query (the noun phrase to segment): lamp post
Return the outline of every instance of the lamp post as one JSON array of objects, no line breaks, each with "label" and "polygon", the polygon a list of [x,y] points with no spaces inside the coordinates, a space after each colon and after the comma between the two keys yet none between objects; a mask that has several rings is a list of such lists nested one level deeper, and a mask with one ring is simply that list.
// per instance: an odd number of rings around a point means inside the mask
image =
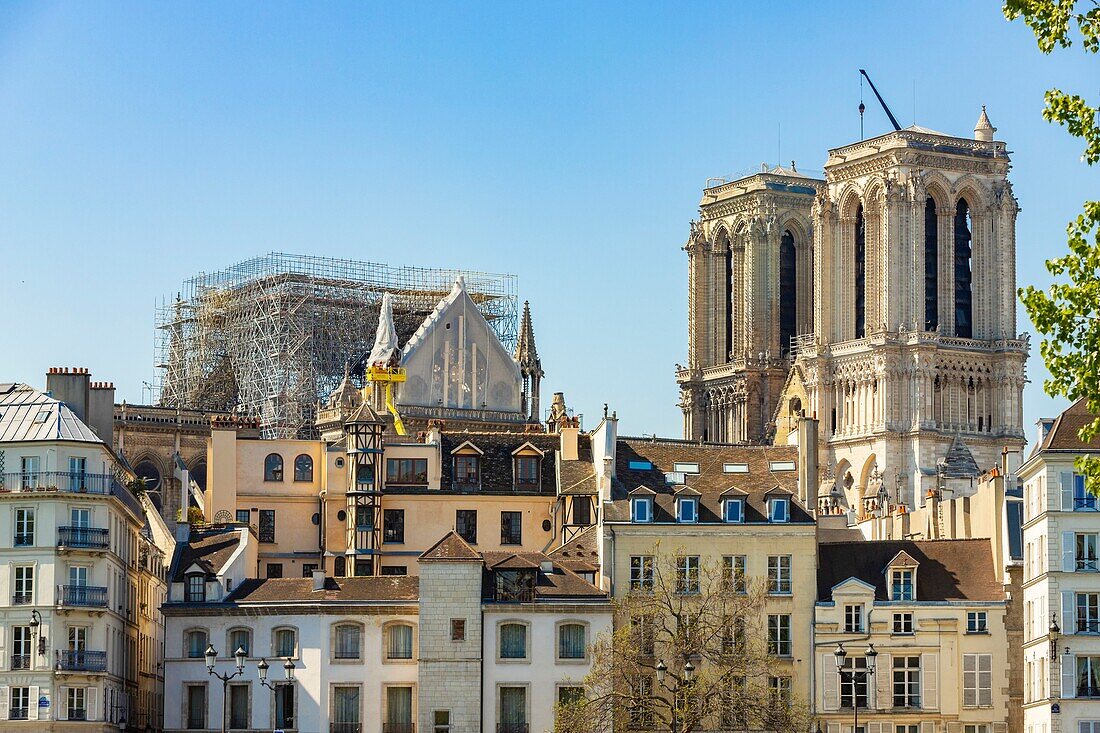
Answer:
[{"label": "lamp post", "polygon": [[[37,637],[37,651],[39,655],[45,655],[46,651],[46,640],[40,631],[43,623],[42,617],[37,610],[32,609],[31,612],[32,619],[29,625],[30,626],[32,637]],[[33,668],[33,663],[30,668]]]},{"label": "lamp post", "polygon": [[852,670],[845,669],[845,662],[847,658],[847,653],[842,643],[838,643],[834,655],[838,672],[842,685],[847,682],[852,683],[853,723],[853,733],[858,733],[858,717],[859,699],[857,686],[861,681],[867,686],[869,695],[869,681],[875,672],[875,660],[878,653],[870,643],[864,654],[867,661],[864,669],[858,670],[853,666]]},{"label": "lamp post", "polygon": [[668,667],[661,659],[656,666],[656,677],[658,682],[672,693],[673,698],[670,706],[671,712],[671,726],[673,733],[677,731],[678,722],[676,718],[676,697],[684,686],[691,683],[693,679],[695,668],[690,660],[685,660],[681,678],[685,684],[681,685],[677,680],[672,687],[665,686],[664,682],[667,675]]},{"label": "lamp post", "polygon": [[[285,677],[285,682],[268,682],[268,674],[270,667],[265,658],[261,659],[257,666],[260,684],[272,690],[273,695],[278,693],[279,689],[285,686],[294,684],[296,680],[294,675],[295,667],[290,657],[287,657],[283,666]],[[276,712],[278,708],[278,703],[276,700]],[[294,727],[290,725],[288,727]]]},{"label": "lamp post", "polygon": [[204,653],[208,674],[222,681],[223,690],[223,700],[222,723],[221,727],[222,733],[226,733],[228,713],[227,706],[227,690],[229,681],[243,674],[245,661],[247,654],[242,647],[238,647],[234,654],[236,665],[236,671],[231,674],[221,674],[214,671],[218,653],[211,643]]}]

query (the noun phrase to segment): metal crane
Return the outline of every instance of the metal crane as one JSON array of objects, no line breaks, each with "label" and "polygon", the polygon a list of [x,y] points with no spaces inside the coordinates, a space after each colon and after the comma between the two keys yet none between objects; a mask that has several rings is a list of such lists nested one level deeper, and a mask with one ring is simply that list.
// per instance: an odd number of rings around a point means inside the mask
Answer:
[{"label": "metal crane", "polygon": [[[864,69],[859,69],[860,73],[867,81],[879,102],[892,123],[895,130],[899,131],[902,129],[886,103],[880,94],[867,73]],[[861,130],[861,140],[864,136],[863,127],[863,119],[865,108],[861,95],[861,99],[859,107]]]}]

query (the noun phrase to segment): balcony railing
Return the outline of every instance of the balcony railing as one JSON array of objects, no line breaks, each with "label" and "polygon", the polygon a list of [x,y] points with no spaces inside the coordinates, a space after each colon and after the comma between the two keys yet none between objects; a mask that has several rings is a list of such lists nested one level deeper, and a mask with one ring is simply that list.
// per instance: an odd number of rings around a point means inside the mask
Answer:
[{"label": "balcony railing", "polygon": [[1096,687],[1088,685],[1080,685],[1077,690],[1077,698],[1100,698],[1100,687]]},{"label": "balcony railing", "polygon": [[106,651],[72,650],[57,650],[57,669],[61,671],[100,672],[106,672]]},{"label": "balcony railing", "polygon": [[86,709],[80,708],[74,708],[70,707],[67,712],[67,719],[71,721],[83,721],[87,720],[87,713]]},{"label": "balcony railing", "polygon": [[411,722],[403,722],[399,723],[383,723],[383,733],[415,733],[415,724]]},{"label": "balcony railing", "polygon": [[16,547],[20,547],[33,546],[34,542],[34,533],[15,533],[13,540],[13,545]]},{"label": "balcony railing", "polygon": [[1094,557],[1078,557],[1076,560],[1076,570],[1079,572],[1095,572],[1100,570],[1100,560]]},{"label": "balcony railing", "polygon": [[528,723],[497,723],[497,733],[530,733],[530,727]]},{"label": "balcony railing", "polygon": [[1077,633],[1100,633],[1100,619],[1092,618],[1077,618]]},{"label": "balcony railing", "polygon": [[23,670],[30,669],[31,655],[21,654],[13,654],[11,658],[11,670]]},{"label": "balcony railing", "polygon": [[13,707],[9,709],[9,720],[28,720],[28,707]]},{"label": "balcony railing", "polygon": [[90,607],[107,608],[107,587],[67,585],[58,586],[58,604],[63,606],[82,607]]},{"label": "balcony railing", "polygon": [[13,595],[12,605],[30,605],[33,601],[33,595],[29,593],[17,593]]},{"label": "balcony railing", "polygon": [[330,722],[330,733],[362,733],[362,725],[358,722]]},{"label": "balcony railing", "polygon": [[59,530],[58,547],[65,547],[87,549],[107,549],[109,545],[109,531],[104,528],[99,528],[68,526],[61,526]]},{"label": "balcony railing", "polygon": [[97,474],[82,472],[52,471],[24,471],[26,472],[4,473],[0,474],[0,491],[13,492],[38,491],[59,491],[64,492],[108,495],[115,493],[120,487],[112,474]]},{"label": "balcony railing", "polygon": [[1097,497],[1088,496],[1090,497],[1074,497],[1074,511],[1094,511],[1098,509]]}]

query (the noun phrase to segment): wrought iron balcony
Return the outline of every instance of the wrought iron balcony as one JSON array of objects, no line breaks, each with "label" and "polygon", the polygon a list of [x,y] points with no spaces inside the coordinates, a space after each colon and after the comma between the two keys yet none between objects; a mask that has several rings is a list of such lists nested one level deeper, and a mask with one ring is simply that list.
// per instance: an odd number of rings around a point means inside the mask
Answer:
[{"label": "wrought iron balcony", "polygon": [[33,546],[34,542],[34,533],[15,533],[13,540],[13,546],[18,547],[22,547]]},{"label": "wrought iron balcony", "polygon": [[58,586],[58,606],[107,608],[107,587],[67,585]]},{"label": "wrought iron balcony", "polygon": [[358,722],[330,722],[330,733],[362,733],[362,725]]},{"label": "wrought iron balcony", "polygon": [[9,709],[9,720],[28,720],[28,707],[13,707]]},{"label": "wrought iron balcony", "polygon": [[67,712],[67,720],[72,721],[87,721],[87,711],[83,708],[74,708],[70,707]]},{"label": "wrought iron balcony", "polygon": [[57,670],[62,671],[91,672],[106,672],[106,651],[72,650],[57,650]]},{"label": "wrought iron balcony", "polygon": [[405,722],[401,723],[383,723],[383,733],[415,733],[415,724],[411,722]]},{"label": "wrought iron balcony", "polygon": [[1096,511],[1098,507],[1097,497],[1091,496],[1086,497],[1075,497],[1073,501],[1074,507],[1074,511]]},{"label": "wrought iron balcony", "polygon": [[29,593],[17,593],[13,595],[12,605],[30,605],[33,601],[33,596]]},{"label": "wrought iron balcony", "polygon": [[528,723],[497,723],[497,733],[530,733],[530,727]]},{"label": "wrought iron balcony", "polygon": [[1088,633],[1092,634],[1096,633],[1100,633],[1100,619],[1094,618],[1077,618],[1077,633]]},{"label": "wrought iron balcony", "polygon": [[109,531],[104,528],[81,527],[71,526],[63,526],[59,528],[58,547],[64,547],[84,549],[107,549],[109,545]]},{"label": "wrought iron balcony", "polygon": [[57,491],[62,492],[109,495],[114,493],[121,488],[112,474],[96,474],[84,472],[50,471],[25,471],[0,474],[0,491],[15,492],[40,491]]},{"label": "wrought iron balcony", "polygon": [[31,655],[21,654],[13,654],[11,658],[11,670],[23,670],[30,669],[31,659],[32,659]]}]

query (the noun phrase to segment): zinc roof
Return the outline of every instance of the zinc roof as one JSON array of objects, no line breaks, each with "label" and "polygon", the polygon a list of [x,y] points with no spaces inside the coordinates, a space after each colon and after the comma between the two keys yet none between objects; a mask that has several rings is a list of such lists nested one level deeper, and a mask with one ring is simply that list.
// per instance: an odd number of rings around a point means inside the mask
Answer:
[{"label": "zinc roof", "polygon": [[103,443],[99,436],[87,425],[65,404],[27,385],[18,383],[0,384],[0,442],[69,441]]}]

